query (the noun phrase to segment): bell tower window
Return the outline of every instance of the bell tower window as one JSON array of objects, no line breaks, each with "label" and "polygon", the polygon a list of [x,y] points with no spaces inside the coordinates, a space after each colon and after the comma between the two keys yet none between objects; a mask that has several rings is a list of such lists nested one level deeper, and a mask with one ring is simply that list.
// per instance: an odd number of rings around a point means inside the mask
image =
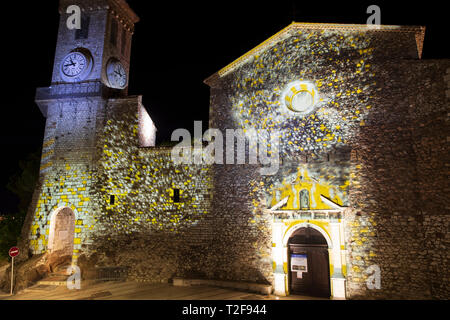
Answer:
[{"label": "bell tower window", "polygon": [[126,53],[127,43],[127,33],[126,29],[124,29],[122,30],[121,47],[121,51],[123,55]]},{"label": "bell tower window", "polygon": [[83,39],[87,39],[89,35],[90,16],[86,15],[82,15],[81,20],[81,29],[77,29],[75,33],[75,39],[78,40]]},{"label": "bell tower window", "polygon": [[112,46],[116,46],[117,44],[118,29],[118,25],[117,21],[113,18],[112,17],[111,24],[110,42]]}]

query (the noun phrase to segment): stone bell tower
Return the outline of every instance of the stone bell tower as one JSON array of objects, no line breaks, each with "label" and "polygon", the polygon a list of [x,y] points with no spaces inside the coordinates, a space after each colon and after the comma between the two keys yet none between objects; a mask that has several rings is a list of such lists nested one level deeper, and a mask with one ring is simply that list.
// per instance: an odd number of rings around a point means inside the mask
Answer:
[{"label": "stone bell tower", "polygon": [[[60,250],[65,254],[70,251],[75,261],[83,246],[89,245],[89,232],[93,230],[95,222],[94,214],[99,195],[94,192],[93,186],[97,171],[97,160],[101,143],[98,138],[103,132],[108,105],[112,100],[116,104],[124,104],[127,99],[131,41],[134,30],[134,24],[140,20],[124,0],[61,0],[59,8],[60,20],[52,78],[50,87],[36,89],[36,102],[46,120],[39,181],[23,230],[23,238],[27,240],[31,252],[35,254]],[[70,29],[67,22],[78,11],[80,15],[81,29]],[[69,7],[77,8],[72,12]]]},{"label": "stone bell tower", "polygon": [[[44,115],[47,119],[41,172],[45,172],[60,160],[60,156],[67,158],[74,156],[77,160],[91,153],[95,140],[96,132],[105,101],[109,98],[123,97],[127,95],[130,61],[131,41],[134,30],[134,25],[139,19],[124,0],[60,0],[60,20],[51,87],[45,88],[38,88],[36,96],[36,102]],[[67,22],[73,13],[67,10],[71,6],[77,6],[80,10],[81,29],[69,29]]]}]

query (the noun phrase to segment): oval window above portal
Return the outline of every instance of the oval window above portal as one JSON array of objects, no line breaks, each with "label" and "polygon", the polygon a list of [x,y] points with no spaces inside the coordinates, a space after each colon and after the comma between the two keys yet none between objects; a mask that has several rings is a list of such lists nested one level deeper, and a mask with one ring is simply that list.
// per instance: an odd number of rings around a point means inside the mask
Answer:
[{"label": "oval window above portal", "polygon": [[297,80],[288,84],[284,90],[281,96],[281,104],[285,106],[287,109],[300,115],[306,115],[312,112],[317,104],[319,100],[319,95],[318,91],[316,87],[313,83]]}]

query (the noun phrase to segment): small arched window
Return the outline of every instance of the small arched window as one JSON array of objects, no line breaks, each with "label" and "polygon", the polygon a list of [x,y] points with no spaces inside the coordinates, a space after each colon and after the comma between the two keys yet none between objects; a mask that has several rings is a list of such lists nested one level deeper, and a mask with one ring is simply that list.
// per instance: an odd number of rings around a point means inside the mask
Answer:
[{"label": "small arched window", "polygon": [[309,191],[305,189],[301,190],[299,195],[300,201],[300,209],[305,210],[306,208],[306,210],[310,208],[310,204]]}]

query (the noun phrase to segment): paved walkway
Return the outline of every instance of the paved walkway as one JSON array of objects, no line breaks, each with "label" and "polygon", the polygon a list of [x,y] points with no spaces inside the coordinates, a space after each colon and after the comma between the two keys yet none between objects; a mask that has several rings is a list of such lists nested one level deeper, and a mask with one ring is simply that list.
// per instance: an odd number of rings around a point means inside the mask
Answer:
[{"label": "paved walkway", "polygon": [[8,295],[0,292],[0,300],[278,300],[315,300],[320,298],[304,297],[300,296],[278,297],[271,295],[268,296],[220,288],[204,286],[180,287],[175,287],[169,284],[148,284],[133,282],[100,282],[98,283],[84,284],[80,290],[70,290],[65,286],[36,286],[25,290],[13,296]]}]

